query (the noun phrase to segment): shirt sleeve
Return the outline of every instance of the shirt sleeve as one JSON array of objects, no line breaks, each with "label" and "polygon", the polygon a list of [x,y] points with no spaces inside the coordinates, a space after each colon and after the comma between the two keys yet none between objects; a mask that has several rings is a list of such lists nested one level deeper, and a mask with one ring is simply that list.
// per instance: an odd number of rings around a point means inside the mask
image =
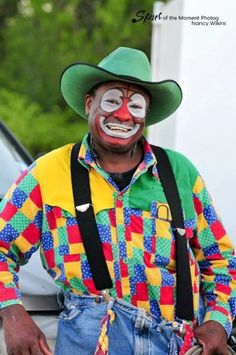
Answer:
[{"label": "shirt sleeve", "polygon": [[190,243],[199,266],[201,279],[200,291],[202,295],[206,311],[204,321],[211,320],[219,322],[225,329],[229,337],[232,327],[232,322],[235,316],[236,296],[236,259],[234,255],[234,247],[224,228],[203,180],[198,175],[193,188],[193,197],[197,220],[196,234],[192,239]]},{"label": "shirt sleeve", "polygon": [[42,204],[40,190],[38,182],[34,175],[34,169],[29,167],[29,170],[23,173],[16,182],[10,189],[0,204],[0,309],[9,305],[21,303],[21,295],[18,286],[18,278],[17,273],[19,269],[20,265],[27,263],[33,253],[38,249],[40,241],[42,217]]}]

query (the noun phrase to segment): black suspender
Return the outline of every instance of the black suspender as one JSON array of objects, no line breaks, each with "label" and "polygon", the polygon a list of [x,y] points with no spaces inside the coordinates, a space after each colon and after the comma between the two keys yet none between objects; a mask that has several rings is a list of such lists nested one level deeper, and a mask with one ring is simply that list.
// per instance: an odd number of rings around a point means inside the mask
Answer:
[{"label": "black suspender", "polygon": [[[81,145],[76,143],[72,149],[71,158],[71,175],[76,214],[84,246],[94,282],[97,290],[104,290],[113,287],[103,252],[92,206],[90,190],[88,169],[78,162],[78,153]],[[193,299],[191,279],[190,268],[187,249],[187,242],[185,236],[183,213],[177,186],[171,165],[166,153],[161,147],[152,146],[153,151],[158,161],[158,171],[162,186],[168,202],[171,212],[176,244],[176,261],[177,283],[177,299],[176,314],[178,318],[188,320],[193,320]]]},{"label": "black suspender", "polygon": [[174,233],[176,245],[176,259],[177,295],[176,314],[180,319],[193,320],[194,315],[193,310],[193,298],[191,278],[187,247],[187,241],[185,235],[185,230],[182,206],[175,178],[168,156],[164,149],[151,145],[152,149],[158,161],[158,172],[160,179],[167,201],[169,205],[172,217],[172,226],[174,229]]},{"label": "black suspender", "polygon": [[[76,144],[72,149],[71,158],[71,174],[76,216],[80,230],[81,236],[89,264],[94,282],[97,290],[104,290],[113,287],[103,252],[98,231],[93,209],[91,202],[91,199],[88,170],[77,161],[80,144]],[[82,209],[86,209],[84,213]],[[85,205],[89,203],[89,206]]]}]

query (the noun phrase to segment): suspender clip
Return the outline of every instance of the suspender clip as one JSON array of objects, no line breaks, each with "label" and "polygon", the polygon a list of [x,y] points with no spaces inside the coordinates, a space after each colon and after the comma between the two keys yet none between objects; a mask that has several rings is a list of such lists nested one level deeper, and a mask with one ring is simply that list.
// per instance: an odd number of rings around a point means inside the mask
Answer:
[{"label": "suspender clip", "polygon": [[80,212],[84,212],[87,211],[90,205],[91,204],[87,203],[82,205],[76,206],[76,210]]},{"label": "suspender clip", "polygon": [[177,232],[182,236],[184,236],[186,231],[185,230],[184,228],[176,228]]}]

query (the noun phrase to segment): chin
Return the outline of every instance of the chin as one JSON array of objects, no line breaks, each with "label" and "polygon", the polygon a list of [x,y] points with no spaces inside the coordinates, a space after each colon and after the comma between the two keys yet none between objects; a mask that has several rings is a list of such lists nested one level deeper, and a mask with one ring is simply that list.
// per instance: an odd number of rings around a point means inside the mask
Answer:
[{"label": "chin", "polygon": [[100,141],[104,147],[107,147],[110,151],[115,150],[113,151],[127,152],[133,148],[133,147],[141,137],[133,137],[122,139],[124,138],[120,138],[108,136],[102,137],[100,137]]},{"label": "chin", "polygon": [[99,128],[98,134],[99,140],[104,142],[104,144],[115,147],[124,147],[131,146],[131,147],[136,144],[138,140],[142,137],[142,130],[141,129],[133,135],[127,138],[125,137],[119,137],[108,135],[105,133],[100,129]]}]

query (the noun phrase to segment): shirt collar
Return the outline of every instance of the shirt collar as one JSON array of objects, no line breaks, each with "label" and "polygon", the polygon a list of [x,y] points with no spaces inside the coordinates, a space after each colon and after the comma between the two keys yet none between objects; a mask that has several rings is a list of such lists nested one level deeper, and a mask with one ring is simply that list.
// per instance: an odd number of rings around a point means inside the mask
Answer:
[{"label": "shirt collar", "polygon": [[[145,172],[149,169],[154,176],[158,177],[157,169],[156,167],[157,161],[155,156],[150,145],[144,136],[143,136],[140,141],[142,145],[144,154],[142,162],[139,164],[138,168],[135,173],[131,182],[131,183],[138,178],[141,174]],[[108,178],[110,174],[108,174],[96,164],[96,156],[90,146],[90,134],[88,133],[83,139],[81,145],[81,147],[79,153],[79,161],[85,166],[89,167],[89,166],[94,168],[101,174],[106,178]]]}]

